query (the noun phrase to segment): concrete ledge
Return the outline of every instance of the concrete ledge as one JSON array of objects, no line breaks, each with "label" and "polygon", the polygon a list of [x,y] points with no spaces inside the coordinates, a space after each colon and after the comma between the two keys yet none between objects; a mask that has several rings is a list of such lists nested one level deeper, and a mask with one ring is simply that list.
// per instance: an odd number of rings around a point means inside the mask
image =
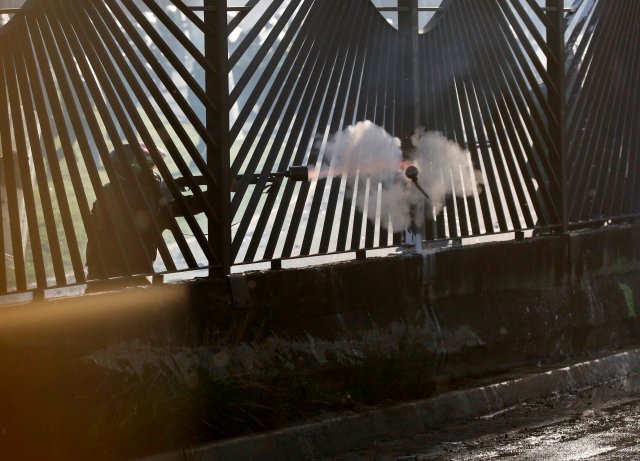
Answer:
[{"label": "concrete ledge", "polygon": [[294,461],[323,458],[369,445],[376,439],[417,434],[448,422],[468,419],[492,413],[526,401],[621,380],[629,376],[640,373],[640,349],[634,349],[626,352],[575,364],[485,386],[446,393],[432,398],[352,415],[334,418],[253,436],[247,436],[208,445],[146,458],[143,461],[184,461],[186,452],[196,453],[200,461],[220,461],[224,460],[245,461]]}]

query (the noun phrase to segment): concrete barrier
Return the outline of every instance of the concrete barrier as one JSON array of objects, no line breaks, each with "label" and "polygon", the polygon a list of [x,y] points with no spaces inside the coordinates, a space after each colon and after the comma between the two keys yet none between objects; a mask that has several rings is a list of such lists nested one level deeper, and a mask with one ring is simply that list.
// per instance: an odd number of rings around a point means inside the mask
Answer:
[{"label": "concrete barrier", "polygon": [[298,269],[256,271],[234,276],[229,280],[201,280],[186,284],[128,289],[118,293],[95,294],[73,299],[60,299],[0,308],[0,350],[10,351],[22,347],[64,350],[104,363],[117,361],[124,370],[128,361],[137,361],[136,352],[151,358],[154,350],[166,347],[197,348],[203,346],[224,353],[220,373],[227,366],[249,372],[258,365],[305,369],[347,367],[367,353],[391,354],[410,344],[432,356],[439,376],[460,376],[504,370],[517,365],[588,356],[592,352],[635,345],[639,326],[636,310],[640,288],[639,226],[620,226],[585,232],[452,248],[420,254],[407,254]]},{"label": "concrete barrier", "polygon": [[639,326],[636,311],[640,264],[638,226],[623,226],[570,234],[566,236],[547,236],[524,240],[482,244],[411,255],[377,258],[303,269],[280,270],[246,273],[234,281],[236,308],[226,308],[224,317],[227,327],[220,332],[232,340],[224,344],[230,356],[253,355],[262,363],[277,362],[288,356],[290,367],[316,367],[347,366],[365,353],[394,354],[400,344],[409,344],[432,355],[437,377],[475,375],[503,370],[514,366],[583,357],[593,353],[635,345]]},{"label": "concrete barrier", "polygon": [[[213,376],[222,378],[229,373],[249,375],[266,370],[314,374],[327,382],[345,379],[351,370],[371,357],[389,361],[404,360],[404,366],[418,369],[436,385],[457,379],[484,376],[522,366],[580,359],[639,345],[640,324],[637,314],[640,290],[640,225],[627,225],[556,236],[542,236],[524,240],[489,243],[295,269],[254,271],[219,280],[197,280],[187,284],[132,288],[116,293],[93,294],[71,299],[57,299],[0,308],[0,363],[4,377],[0,384],[0,427],[16,427],[38,413],[19,406],[48,406],[48,395],[74,399],[64,393],[72,376],[76,395],[82,386],[87,363],[91,365],[91,386],[100,381],[95,375],[112,371],[132,375],[154,367],[188,375],[194,369],[205,367]],[[35,434],[23,432],[26,445]]]}]

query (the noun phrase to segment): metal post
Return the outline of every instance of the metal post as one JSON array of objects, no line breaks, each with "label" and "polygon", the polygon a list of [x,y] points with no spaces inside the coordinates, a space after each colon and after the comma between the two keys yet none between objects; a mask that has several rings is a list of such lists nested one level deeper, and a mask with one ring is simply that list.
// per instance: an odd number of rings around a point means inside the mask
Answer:
[{"label": "metal post", "polygon": [[[419,37],[419,19],[418,0],[398,0],[398,29],[409,37],[411,58],[405,76],[405,82],[410,90],[410,97],[406,103],[411,106],[411,110],[406,109],[406,118],[401,139],[402,145],[406,152],[412,150],[411,139],[412,135],[420,125],[420,75],[418,41]],[[417,224],[415,229],[406,231],[404,237],[406,243],[414,243],[416,251],[422,251],[423,230],[424,222]]]},{"label": "metal post", "polygon": [[214,70],[206,69],[206,93],[216,106],[214,110],[208,107],[206,113],[206,126],[216,144],[207,143],[207,165],[212,176],[217,179],[218,185],[209,185],[207,192],[213,208],[219,218],[218,222],[210,219],[208,233],[209,244],[220,265],[210,271],[210,276],[222,276],[230,274],[231,258],[230,177],[229,133],[229,109],[227,26],[227,0],[204,0],[205,44],[205,56],[208,62],[214,62]]},{"label": "metal post", "polygon": [[566,128],[565,73],[566,54],[565,45],[565,33],[564,0],[546,0],[546,6],[547,14],[550,20],[547,29],[547,41],[552,54],[547,61],[547,70],[555,88],[548,88],[548,99],[552,113],[549,119],[549,128],[552,140],[558,155],[552,162],[557,174],[559,185],[559,193],[556,201],[563,234],[568,232],[567,189],[567,148],[566,144],[567,140]]},{"label": "metal post", "polygon": [[398,0],[398,30],[410,36],[411,54],[410,69],[407,70],[406,79],[410,80],[409,85],[411,89],[412,96],[411,100],[413,109],[411,113],[410,121],[407,125],[408,130],[411,134],[420,124],[420,106],[419,101],[420,89],[419,85],[420,79],[419,57],[418,52],[419,24],[418,0]]}]

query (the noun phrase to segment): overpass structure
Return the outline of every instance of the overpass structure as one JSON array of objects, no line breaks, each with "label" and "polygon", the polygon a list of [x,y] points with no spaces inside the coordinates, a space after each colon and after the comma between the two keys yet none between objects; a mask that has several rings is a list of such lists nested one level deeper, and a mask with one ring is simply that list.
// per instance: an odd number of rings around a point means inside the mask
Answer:
[{"label": "overpass structure", "polygon": [[[332,139],[346,128],[368,119],[400,141],[404,157],[396,169],[413,159],[412,137],[418,128],[439,132],[459,147],[464,162],[453,168],[433,162],[426,165],[447,191],[438,207],[427,201],[410,210],[413,218],[409,231],[420,231],[420,241],[450,240],[506,233],[565,233],[573,229],[635,221],[640,213],[638,148],[640,133],[639,89],[640,3],[634,0],[448,0],[426,6],[417,0],[399,0],[389,7],[370,0],[249,0],[239,7],[222,0],[28,0],[22,7],[2,10],[12,18],[0,30],[0,107],[1,186],[0,294],[34,292],[86,283],[84,252],[87,236],[92,236],[91,206],[115,172],[108,152],[124,143],[157,147],[169,155],[155,159],[159,174],[180,206],[184,194],[196,196],[204,215],[175,218],[162,236],[155,274],[207,269],[214,275],[228,275],[233,265],[396,246],[404,242],[407,230],[392,217],[391,194],[379,168],[360,152],[352,169],[340,168],[331,152]],[[291,170],[305,166],[309,175],[297,182]]]}]

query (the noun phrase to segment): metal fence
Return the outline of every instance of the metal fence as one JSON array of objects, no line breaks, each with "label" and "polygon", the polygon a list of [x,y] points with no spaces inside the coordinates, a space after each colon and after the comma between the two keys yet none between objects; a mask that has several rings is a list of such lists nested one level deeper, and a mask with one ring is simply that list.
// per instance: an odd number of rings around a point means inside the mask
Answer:
[{"label": "metal fence", "polygon": [[[0,29],[0,105],[9,109],[0,113],[1,190],[0,293],[22,292],[85,283],[85,240],[96,233],[91,216],[92,205],[116,174],[110,152],[123,144],[142,144],[167,152],[166,158],[153,153],[158,172],[177,205],[187,210],[187,199],[198,201],[204,213],[172,218],[166,230],[154,222],[159,244],[155,274],[206,268],[225,275],[233,264],[395,246],[403,242],[404,229],[394,225],[383,205],[388,192],[366,164],[347,172],[335,167],[329,151],[333,135],[365,119],[401,139],[406,155],[411,158],[410,139],[417,127],[439,132],[465,150],[469,170],[437,172],[450,191],[437,208],[427,204],[413,230],[422,228],[425,240],[449,239],[533,229],[543,232],[565,232],[571,228],[629,219],[638,215],[639,60],[640,2],[633,0],[446,0],[425,5],[416,0],[381,1],[361,0],[247,0],[239,7],[220,0],[30,0],[20,9],[0,10],[13,18]],[[477,175],[461,194],[455,175]],[[296,165],[308,168],[308,177],[296,178]],[[127,209],[126,193],[117,185],[116,194]],[[126,187],[143,190],[134,178]]]}]

